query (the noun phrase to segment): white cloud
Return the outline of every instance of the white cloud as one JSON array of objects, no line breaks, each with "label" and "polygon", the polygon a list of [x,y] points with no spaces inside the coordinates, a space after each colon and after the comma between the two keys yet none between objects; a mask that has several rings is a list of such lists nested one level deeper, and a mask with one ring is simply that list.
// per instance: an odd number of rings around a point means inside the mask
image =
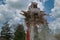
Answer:
[{"label": "white cloud", "polygon": [[41,2],[45,2],[49,0],[40,0]]},{"label": "white cloud", "polygon": [[6,0],[7,4],[8,6],[9,4],[9,7],[16,9],[26,9],[28,5],[30,2],[29,0]]},{"label": "white cloud", "polygon": [[38,7],[39,7],[41,11],[44,11],[44,6],[42,2],[38,2]]},{"label": "white cloud", "polygon": [[0,5],[0,13],[1,17],[0,18],[0,22],[2,22],[2,23],[6,21],[7,20],[13,19],[14,21],[18,21],[18,22],[22,19],[20,18],[24,18],[24,15],[23,17],[20,13],[19,15],[19,10],[27,8],[29,3],[33,2],[37,2],[38,3],[38,7],[42,10],[44,9],[44,7],[41,1],[40,3],[39,0],[6,0],[6,3],[8,4],[4,5]]},{"label": "white cloud", "polygon": [[53,13],[49,14],[53,16],[51,17],[58,18],[60,17],[60,8],[56,7],[58,8],[54,7],[52,10],[52,12]]},{"label": "white cloud", "polygon": [[59,17],[60,13],[60,1],[59,0],[55,0],[54,9],[53,7],[51,15],[54,17]]},{"label": "white cloud", "polygon": [[43,3],[38,0],[6,0],[8,6],[15,9],[24,10],[25,9],[26,10],[27,9],[29,4],[32,2],[37,2],[38,3],[38,7],[42,10],[44,10],[44,8]]},{"label": "white cloud", "polygon": [[59,29],[60,27],[60,1],[59,0],[55,0],[54,8],[52,9],[52,13],[49,15],[53,15],[51,17],[55,18],[55,20],[49,24],[51,28],[54,27],[55,29]]},{"label": "white cloud", "polygon": [[22,15],[17,12],[15,11],[17,10],[12,10],[7,7],[5,6],[7,5],[0,5],[0,9],[1,7],[0,12],[0,23],[3,23],[8,20],[14,20],[11,22],[15,22],[16,21],[18,22],[22,19],[20,18],[24,18]]},{"label": "white cloud", "polygon": [[26,10],[28,8],[28,4],[30,4],[32,2],[37,2],[38,4],[38,8],[39,6],[40,10],[44,10],[44,7],[42,2],[39,2],[39,0],[6,0],[6,4],[4,5],[0,5],[0,23],[1,25],[0,26],[5,22],[8,20],[11,20],[9,21],[10,25],[11,25],[15,23],[21,23],[21,20],[23,22],[24,21],[23,18],[26,18],[22,15],[18,13],[21,13],[18,11],[22,10]]}]

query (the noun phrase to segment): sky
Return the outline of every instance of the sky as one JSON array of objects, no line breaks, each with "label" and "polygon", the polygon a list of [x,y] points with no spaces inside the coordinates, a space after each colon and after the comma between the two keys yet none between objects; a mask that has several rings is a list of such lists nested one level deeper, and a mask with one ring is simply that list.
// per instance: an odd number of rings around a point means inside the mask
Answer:
[{"label": "sky", "polygon": [[[51,10],[54,6],[54,0],[48,0],[45,2],[44,3],[43,0],[39,0],[42,2],[43,2],[43,4],[45,8],[44,9],[44,10],[46,14],[50,14],[51,12]],[[52,18],[49,16],[46,17],[48,22],[50,22],[54,20],[54,18]]]},{"label": "sky", "polygon": [[[41,10],[44,10],[46,13],[50,13],[51,12],[51,10],[54,7],[54,0],[52,1],[52,0],[47,0],[47,1],[44,1],[44,0],[39,0],[39,3],[41,5],[41,7],[39,6],[41,8]],[[21,10],[23,8],[25,9],[24,7],[25,5],[24,4],[25,4],[25,3],[23,4],[23,3],[20,4],[19,2],[17,3],[16,0],[13,0],[13,1],[11,0],[11,1],[7,0],[7,5],[9,5],[9,7],[11,7],[14,10],[15,9]],[[0,0],[0,5],[4,4],[3,5],[6,5],[6,0]],[[50,17],[47,18],[48,19],[48,21],[52,21],[49,19]],[[20,2],[24,2],[25,0],[22,1]],[[12,3],[12,2],[16,2],[16,3]],[[32,1],[32,0],[29,0],[29,1]],[[29,4],[30,2],[28,2]],[[23,7],[22,5],[24,5]],[[27,5],[27,3],[26,4]],[[17,4],[15,5],[15,4]],[[44,8],[44,7],[46,7]],[[21,21],[23,21],[21,20]],[[34,1],[34,0],[33,1]],[[27,1],[26,1],[27,2]],[[43,6],[42,5],[43,5]],[[14,8],[14,9],[13,8]]]},{"label": "sky", "polygon": [[[23,10],[27,10],[29,4],[33,1],[33,2],[37,2],[38,4],[38,8],[39,6],[40,10],[45,11],[45,13],[50,15],[52,16],[47,16],[47,20],[49,24],[49,26],[51,29],[55,29],[60,27],[59,22],[60,24],[60,1],[58,0],[0,0],[0,26],[4,25],[2,24],[9,20],[9,24],[11,25],[15,23],[15,24],[19,23],[23,23],[25,21],[23,20],[25,17],[19,13],[21,12],[19,11]],[[57,26],[58,26],[58,27],[57,28]]]},{"label": "sky", "polygon": [[49,25],[54,28],[56,29],[60,29],[60,0],[55,0],[54,3],[54,8],[51,9],[51,11],[50,15],[53,15],[51,17],[55,19],[55,20],[50,23]]}]

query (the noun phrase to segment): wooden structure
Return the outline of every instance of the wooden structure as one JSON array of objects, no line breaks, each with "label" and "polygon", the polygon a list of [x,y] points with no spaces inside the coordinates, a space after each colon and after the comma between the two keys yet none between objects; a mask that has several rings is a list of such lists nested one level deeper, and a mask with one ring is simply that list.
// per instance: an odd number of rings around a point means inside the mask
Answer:
[{"label": "wooden structure", "polygon": [[[41,39],[41,37],[39,36],[41,34],[38,32],[38,25],[40,25],[39,27],[41,27],[41,25],[46,26],[46,25],[48,26],[47,24],[48,24],[47,20],[43,17],[47,14],[44,13],[44,11],[40,11],[40,9],[37,7],[37,3],[36,2],[32,2],[31,5],[29,6],[28,11],[22,11],[24,14],[23,14],[26,18],[25,18],[25,22],[27,26],[27,37],[26,37],[26,40],[40,40],[40,39],[43,40],[43,39]],[[42,27],[43,28],[43,27]],[[45,39],[44,40],[45,40]]]}]

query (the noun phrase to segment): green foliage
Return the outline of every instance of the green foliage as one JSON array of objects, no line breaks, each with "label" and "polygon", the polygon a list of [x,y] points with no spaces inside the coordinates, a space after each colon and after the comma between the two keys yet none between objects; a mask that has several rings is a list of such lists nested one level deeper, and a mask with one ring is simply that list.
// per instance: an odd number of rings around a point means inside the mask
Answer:
[{"label": "green foliage", "polygon": [[8,23],[9,22],[5,23],[3,27],[2,26],[1,37],[5,40],[10,40],[11,36],[10,32],[10,28]]},{"label": "green foliage", "polygon": [[16,32],[14,33],[15,35],[14,40],[25,40],[25,34],[24,27],[22,25],[18,25]]}]

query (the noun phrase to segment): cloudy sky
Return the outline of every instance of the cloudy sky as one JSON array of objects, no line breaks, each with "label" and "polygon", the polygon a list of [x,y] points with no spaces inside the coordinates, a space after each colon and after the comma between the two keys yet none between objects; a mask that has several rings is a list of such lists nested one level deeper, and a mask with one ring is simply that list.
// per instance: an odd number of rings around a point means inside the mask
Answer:
[{"label": "cloudy sky", "polygon": [[51,22],[50,23],[49,25],[51,25],[51,27],[57,29],[55,28],[60,29],[60,1],[58,0],[54,0],[54,6],[51,10],[50,16],[51,14],[52,16],[51,17],[55,19]]},{"label": "cloudy sky", "polygon": [[[23,23],[24,20],[22,19],[26,18],[22,15],[18,13],[20,13],[20,10],[27,10],[29,4],[33,1],[38,3],[38,8],[39,6],[40,10],[45,11],[45,13],[50,14],[52,16],[47,16],[47,19],[49,23],[49,27],[52,29],[60,28],[60,24],[59,26],[60,22],[60,1],[58,0],[0,0],[0,26],[2,26],[3,24],[4,23],[9,20],[9,22],[11,25],[15,23]],[[0,27],[0,28],[1,28],[2,27]]]}]

